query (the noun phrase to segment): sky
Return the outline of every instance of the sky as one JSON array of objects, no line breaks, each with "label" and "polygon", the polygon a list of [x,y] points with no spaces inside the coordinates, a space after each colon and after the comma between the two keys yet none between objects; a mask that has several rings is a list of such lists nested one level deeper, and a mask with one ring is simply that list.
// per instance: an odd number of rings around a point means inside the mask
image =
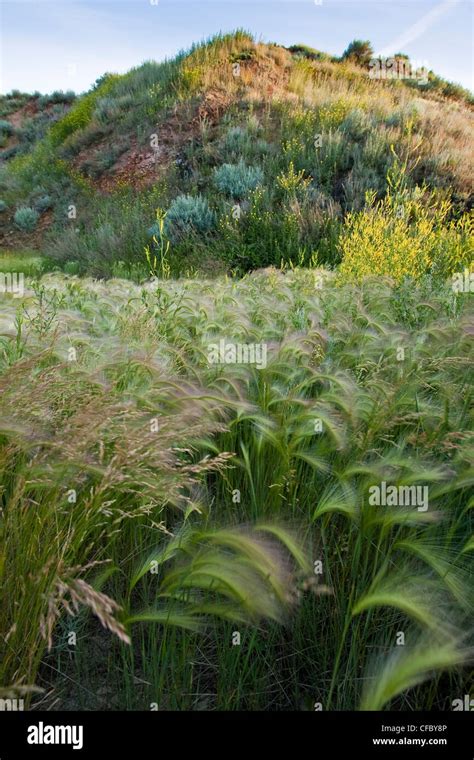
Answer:
[{"label": "sky", "polygon": [[146,60],[162,60],[217,32],[244,28],[263,41],[270,41],[285,45],[303,43],[335,55],[340,55],[352,39],[369,39],[377,53],[405,52],[417,64],[426,66],[445,78],[474,90],[473,21],[473,0],[321,0],[54,0],[0,0],[0,93],[6,93],[15,88],[23,91],[48,93],[58,89],[84,92],[105,72],[124,72]]}]

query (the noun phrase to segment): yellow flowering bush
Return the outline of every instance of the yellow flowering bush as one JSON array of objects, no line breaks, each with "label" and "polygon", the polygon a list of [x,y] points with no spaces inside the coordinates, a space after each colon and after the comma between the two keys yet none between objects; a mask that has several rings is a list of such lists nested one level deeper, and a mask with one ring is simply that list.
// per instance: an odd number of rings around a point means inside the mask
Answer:
[{"label": "yellow flowering bush", "polygon": [[68,137],[75,132],[87,126],[90,122],[98,100],[108,94],[122,77],[117,74],[109,74],[100,86],[78,99],[73,106],[62,119],[53,124],[50,130],[50,138],[54,146],[58,146]]},{"label": "yellow flowering bush", "polygon": [[294,194],[298,190],[307,188],[311,182],[311,177],[305,177],[305,170],[295,171],[293,160],[290,163],[288,169],[282,172],[277,176],[276,181],[279,188],[288,194]]},{"label": "yellow flowering bush", "polygon": [[399,281],[406,277],[417,279],[429,271],[446,277],[468,265],[472,258],[473,242],[473,216],[465,214],[457,220],[445,224],[451,205],[445,201],[433,204],[421,202],[420,198],[399,197],[389,192],[385,199],[375,204],[374,193],[366,194],[366,207],[361,212],[351,213],[346,217],[346,224],[339,240],[339,247],[342,258],[340,269],[341,279],[359,281],[367,276],[384,275]]},{"label": "yellow flowering bush", "polygon": [[182,95],[196,92],[202,84],[205,73],[205,66],[188,67],[183,67],[181,73],[180,88]]},{"label": "yellow flowering bush", "polygon": [[474,272],[474,216],[472,212],[463,214],[460,218],[450,223],[439,231],[438,246],[438,251],[432,263],[432,273],[447,277],[455,272],[459,272],[467,268]]},{"label": "yellow flowering bush", "polygon": [[319,118],[321,129],[337,129],[344,120],[351,109],[351,105],[347,99],[343,99],[341,98],[320,107],[319,112]]}]

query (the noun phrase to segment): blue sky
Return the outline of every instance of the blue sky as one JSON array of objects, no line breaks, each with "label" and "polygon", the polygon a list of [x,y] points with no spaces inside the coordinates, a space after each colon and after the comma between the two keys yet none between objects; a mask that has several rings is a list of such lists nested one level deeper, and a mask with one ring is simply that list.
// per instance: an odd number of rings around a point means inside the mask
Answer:
[{"label": "blue sky", "polygon": [[265,0],[55,0],[0,0],[0,91],[4,93],[13,89],[47,92],[57,89],[85,90],[105,71],[123,72],[147,59],[161,60],[216,32],[243,27],[265,41],[274,41],[285,45],[304,43],[339,56],[353,38],[370,39],[377,53],[406,52],[417,63],[424,64],[446,78],[473,89],[473,3],[468,0],[321,0]]}]

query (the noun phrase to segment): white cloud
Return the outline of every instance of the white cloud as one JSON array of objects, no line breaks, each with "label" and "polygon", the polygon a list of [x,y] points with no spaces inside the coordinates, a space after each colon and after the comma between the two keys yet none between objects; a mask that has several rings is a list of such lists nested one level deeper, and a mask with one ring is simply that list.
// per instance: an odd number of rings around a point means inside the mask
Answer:
[{"label": "white cloud", "polygon": [[414,24],[376,54],[382,57],[390,55],[397,52],[403,52],[405,47],[425,34],[427,30],[443,16],[457,5],[461,0],[445,0],[433,8]]}]

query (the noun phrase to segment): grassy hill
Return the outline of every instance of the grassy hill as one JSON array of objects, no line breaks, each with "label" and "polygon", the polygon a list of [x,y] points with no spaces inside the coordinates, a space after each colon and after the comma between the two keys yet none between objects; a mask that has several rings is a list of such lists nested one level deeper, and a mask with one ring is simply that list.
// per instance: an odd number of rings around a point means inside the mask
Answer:
[{"label": "grassy hill", "polygon": [[[385,195],[395,172],[403,182],[405,196],[415,200],[410,209],[428,213],[436,228],[469,224],[463,215],[472,210],[472,97],[432,76],[426,86],[413,79],[376,80],[350,56],[340,61],[299,45],[288,50],[275,44],[257,43],[244,31],[216,38],[161,64],[148,62],[124,75],[105,75],[58,120],[57,109],[69,108],[70,97],[56,94],[55,112],[40,110],[30,128],[39,137],[12,157],[12,147],[5,150],[0,178],[1,242],[5,248],[36,248],[69,272],[142,277],[149,272],[143,251],[149,245],[153,253],[168,248],[167,263],[173,276],[192,272],[243,271],[273,265],[317,262],[332,267],[340,263],[345,249],[340,240],[347,226],[346,215],[377,204]],[[157,208],[166,218],[157,243]],[[5,118],[11,124],[18,120],[17,110]],[[12,98],[3,100],[5,113]],[[385,228],[391,213],[385,208]]]},{"label": "grassy hill", "polygon": [[240,32],[216,38],[166,63],[146,63],[124,75],[105,75],[90,92],[78,98],[58,93],[48,99],[16,93],[1,100],[3,130],[0,285],[0,698],[24,698],[28,707],[48,709],[211,710],[452,710],[472,686],[473,457],[472,106],[470,95],[430,75],[426,86],[413,80],[373,80],[361,55],[367,44],[352,45],[340,61],[311,48],[258,43]]}]

